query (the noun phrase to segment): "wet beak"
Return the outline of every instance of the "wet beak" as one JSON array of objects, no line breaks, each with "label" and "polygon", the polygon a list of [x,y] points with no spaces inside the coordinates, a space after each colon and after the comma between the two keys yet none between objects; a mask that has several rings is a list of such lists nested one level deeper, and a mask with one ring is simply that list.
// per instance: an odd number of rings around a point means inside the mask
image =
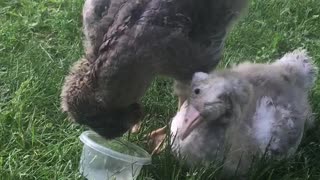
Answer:
[{"label": "wet beak", "polygon": [[181,138],[182,140],[186,138],[192,131],[201,121],[202,117],[201,119],[200,113],[199,111],[195,109],[192,105],[188,105],[185,115],[183,124],[180,130],[181,136],[182,134]]}]

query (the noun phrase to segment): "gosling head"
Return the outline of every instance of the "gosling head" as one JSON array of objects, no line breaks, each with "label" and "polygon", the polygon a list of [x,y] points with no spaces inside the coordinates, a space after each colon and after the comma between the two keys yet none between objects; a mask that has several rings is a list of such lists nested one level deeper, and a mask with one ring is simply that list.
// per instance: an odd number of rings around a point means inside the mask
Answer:
[{"label": "gosling head", "polygon": [[230,123],[237,120],[237,119],[245,109],[246,105],[249,101],[252,92],[250,83],[245,80],[240,78],[234,73],[230,71],[226,72],[224,71],[211,74],[208,74],[200,72],[194,74],[191,84],[190,93],[186,103],[186,110],[184,118],[179,126],[179,133],[182,140],[186,138],[199,124],[204,123],[216,123],[225,124]]}]

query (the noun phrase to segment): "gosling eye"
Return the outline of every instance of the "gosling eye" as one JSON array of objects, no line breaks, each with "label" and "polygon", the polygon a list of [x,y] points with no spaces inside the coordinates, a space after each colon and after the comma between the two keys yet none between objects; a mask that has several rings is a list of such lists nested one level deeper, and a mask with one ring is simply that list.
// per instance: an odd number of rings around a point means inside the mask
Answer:
[{"label": "gosling eye", "polygon": [[201,89],[198,88],[194,89],[194,93],[198,95],[199,93],[200,95],[200,90]]}]

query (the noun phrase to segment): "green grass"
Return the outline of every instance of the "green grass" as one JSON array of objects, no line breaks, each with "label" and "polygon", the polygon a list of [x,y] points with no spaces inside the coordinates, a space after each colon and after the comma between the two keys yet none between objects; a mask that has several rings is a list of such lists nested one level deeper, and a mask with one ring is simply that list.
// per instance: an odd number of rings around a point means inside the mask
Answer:
[{"label": "green grass", "polygon": [[[59,97],[61,85],[71,63],[79,59],[83,54],[81,26],[81,14],[83,1],[70,0],[66,1],[58,0],[0,0],[0,179],[82,179],[77,169],[82,147],[78,137],[84,128],[71,123],[66,119],[66,115],[61,113],[59,105]],[[237,63],[246,60],[265,62],[279,57],[286,52],[299,47],[306,47],[316,62],[320,65],[320,0],[253,0],[250,5],[249,14],[239,22],[228,38],[224,58],[219,67],[226,67],[233,63]],[[250,179],[320,179],[320,133],[318,125],[314,130],[307,132],[297,154],[288,160],[267,162],[262,160],[257,163],[250,173]],[[160,127],[174,115],[176,108],[176,100],[171,91],[172,81],[159,77],[153,84],[144,99],[147,115],[142,133],[133,139],[142,146],[143,133],[150,132],[152,128]],[[191,170],[180,166],[167,150],[160,155],[153,158],[153,165],[143,169],[140,179],[148,177],[161,180],[178,179],[215,179],[219,174],[216,167]],[[311,93],[311,100],[316,118],[320,119],[320,80]]]}]

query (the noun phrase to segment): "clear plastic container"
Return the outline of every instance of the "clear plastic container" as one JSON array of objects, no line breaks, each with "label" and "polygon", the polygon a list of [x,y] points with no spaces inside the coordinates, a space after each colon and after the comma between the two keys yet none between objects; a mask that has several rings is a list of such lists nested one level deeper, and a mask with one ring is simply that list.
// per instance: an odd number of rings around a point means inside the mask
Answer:
[{"label": "clear plastic container", "polygon": [[139,174],[143,165],[151,164],[151,155],[141,148],[136,145],[126,141],[118,139],[111,140],[107,140],[92,131],[86,131],[81,134],[80,139],[84,144],[81,158],[80,163],[80,172],[89,180],[135,180]]}]

